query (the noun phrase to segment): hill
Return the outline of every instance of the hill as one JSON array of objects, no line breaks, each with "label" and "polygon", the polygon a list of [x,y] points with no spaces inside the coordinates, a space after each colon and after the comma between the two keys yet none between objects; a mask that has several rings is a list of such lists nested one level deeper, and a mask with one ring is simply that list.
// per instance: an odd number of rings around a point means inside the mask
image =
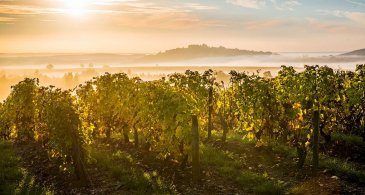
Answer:
[{"label": "hill", "polygon": [[365,48],[357,50],[342,54],[340,55],[348,56],[352,55],[356,55],[365,56]]},{"label": "hill", "polygon": [[146,54],[125,54],[103,53],[22,53],[10,54],[0,53],[0,66],[9,66],[16,65],[14,66],[25,65],[41,65],[45,66],[48,64],[61,65],[65,65],[78,64],[76,65],[85,64],[83,65],[94,64],[105,65],[122,64],[120,63],[126,64],[130,63],[137,59],[139,59]]},{"label": "hill", "polygon": [[219,57],[238,56],[247,55],[245,56],[264,55],[273,55],[273,53],[271,52],[255,51],[249,50],[231,49],[223,47],[210,47],[204,44],[202,45],[190,45],[186,48],[178,48],[164,51],[153,55],[149,55],[142,58],[137,61],[140,62],[156,62],[177,61],[188,60],[200,58]]}]

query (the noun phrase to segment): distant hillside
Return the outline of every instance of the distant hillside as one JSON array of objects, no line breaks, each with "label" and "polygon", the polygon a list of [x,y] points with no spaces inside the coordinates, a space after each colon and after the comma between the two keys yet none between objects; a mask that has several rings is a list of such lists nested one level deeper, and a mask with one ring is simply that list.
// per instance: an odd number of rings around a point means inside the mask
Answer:
[{"label": "distant hillside", "polygon": [[239,56],[244,55],[250,56],[259,55],[272,55],[272,52],[254,51],[250,50],[230,49],[223,47],[210,47],[204,44],[202,45],[190,45],[186,48],[178,48],[169,50],[153,55],[149,55],[142,58],[137,61],[140,62],[159,62],[174,61],[178,61],[194,59],[200,58],[217,57]]},{"label": "distant hillside", "polygon": [[86,65],[91,64],[107,65],[120,64],[127,64],[131,63],[137,59],[139,59],[145,56],[145,54],[124,54],[102,53],[28,53],[12,54],[8,54],[0,53],[0,66],[19,65],[42,65],[46,66],[47,64],[60,65],[66,65],[66,64],[70,65],[74,64],[78,65],[82,64]]},{"label": "distant hillside", "polygon": [[361,49],[346,53],[340,55],[350,56],[348,55],[356,55],[365,56],[365,48],[363,49]]}]

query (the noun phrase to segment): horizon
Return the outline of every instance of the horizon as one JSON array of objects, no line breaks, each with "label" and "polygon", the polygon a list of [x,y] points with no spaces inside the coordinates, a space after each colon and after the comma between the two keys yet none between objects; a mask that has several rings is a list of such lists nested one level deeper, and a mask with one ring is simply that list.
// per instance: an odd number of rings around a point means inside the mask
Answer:
[{"label": "horizon", "polygon": [[[169,48],[165,50],[158,50],[151,52],[143,53],[145,52],[117,52],[119,51],[111,52],[102,52],[104,51],[96,52],[69,52],[65,51],[55,52],[0,52],[0,54],[108,54],[125,55],[129,55],[127,54],[134,55],[142,54],[147,55],[152,55],[156,54],[160,52],[164,52],[169,50],[181,48],[186,48],[190,45],[185,45],[187,46],[183,46],[174,48]],[[332,50],[328,51],[324,50],[320,50],[316,51],[317,50],[309,51],[276,51],[262,50],[263,52],[284,53],[342,53],[354,51],[362,49],[364,48],[355,49],[357,48],[350,50]],[[207,45],[210,47],[224,47],[228,49],[229,49],[250,50],[252,49],[244,48],[231,48],[223,46],[215,46]],[[206,43],[201,43],[203,44],[191,44],[194,45],[203,45]],[[258,50],[251,50],[254,51],[260,51]]]},{"label": "horizon", "polygon": [[326,52],[349,51],[363,48],[365,29],[365,3],[357,0],[315,1],[292,0],[288,1],[278,0],[240,0],[208,1],[204,0],[194,1],[174,1],[116,0],[13,0],[1,0],[0,5],[0,53],[155,53],[196,43],[203,43],[216,47],[220,46],[259,51],[284,52]]}]

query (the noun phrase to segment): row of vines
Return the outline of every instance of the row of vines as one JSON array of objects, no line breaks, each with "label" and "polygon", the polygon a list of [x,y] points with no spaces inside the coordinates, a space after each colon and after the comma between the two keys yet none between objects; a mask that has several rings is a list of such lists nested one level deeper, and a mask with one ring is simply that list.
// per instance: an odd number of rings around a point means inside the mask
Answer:
[{"label": "row of vines", "polygon": [[111,74],[107,73],[82,84],[72,90],[64,91],[53,86],[41,87],[37,79],[27,79],[12,87],[12,92],[4,102],[0,104],[0,135],[5,138],[13,138],[19,142],[30,141],[40,142],[52,158],[58,158],[83,182],[88,183],[84,167],[85,155],[84,146],[92,143],[101,138],[107,140],[113,139],[116,135],[120,135],[125,143],[133,142],[136,146],[157,152],[160,158],[177,160],[183,167],[191,162],[192,146],[192,116],[197,116],[199,123],[199,137],[204,140],[212,140],[212,130],[220,131],[224,142],[229,131],[234,131],[256,140],[258,144],[266,144],[272,142],[281,142],[297,149],[299,160],[299,167],[303,165],[308,151],[313,144],[313,117],[315,112],[319,112],[319,131],[322,139],[326,142],[331,142],[331,132],[340,132],[362,136],[365,140],[365,65],[358,65],[355,71],[334,70],[325,66],[306,66],[304,71],[298,72],[292,67],[283,66],[275,78],[258,76],[259,74],[231,71],[229,82],[219,81],[214,71],[208,70],[203,73],[187,70],[185,74],[175,73],[159,80],[151,81],[143,81],[138,78],[129,78],[125,73]]}]

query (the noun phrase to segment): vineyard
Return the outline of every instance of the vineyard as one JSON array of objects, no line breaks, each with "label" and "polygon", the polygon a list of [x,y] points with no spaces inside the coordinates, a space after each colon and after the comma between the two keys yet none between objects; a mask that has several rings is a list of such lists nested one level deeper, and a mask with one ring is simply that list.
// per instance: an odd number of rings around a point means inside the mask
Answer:
[{"label": "vineyard", "polygon": [[365,194],[365,65],[358,65],[355,71],[335,70],[325,66],[305,66],[304,71],[297,72],[293,67],[282,66],[276,77],[261,76],[260,72],[253,74],[231,70],[228,80],[219,80],[213,70],[202,72],[187,70],[184,74],[174,73],[158,80],[144,81],[137,77],[131,78],[125,73],[112,74],[106,73],[90,80],[70,90],[62,90],[52,86],[40,86],[37,78],[27,78],[12,87],[11,93],[0,106],[0,194],[196,194]]}]

